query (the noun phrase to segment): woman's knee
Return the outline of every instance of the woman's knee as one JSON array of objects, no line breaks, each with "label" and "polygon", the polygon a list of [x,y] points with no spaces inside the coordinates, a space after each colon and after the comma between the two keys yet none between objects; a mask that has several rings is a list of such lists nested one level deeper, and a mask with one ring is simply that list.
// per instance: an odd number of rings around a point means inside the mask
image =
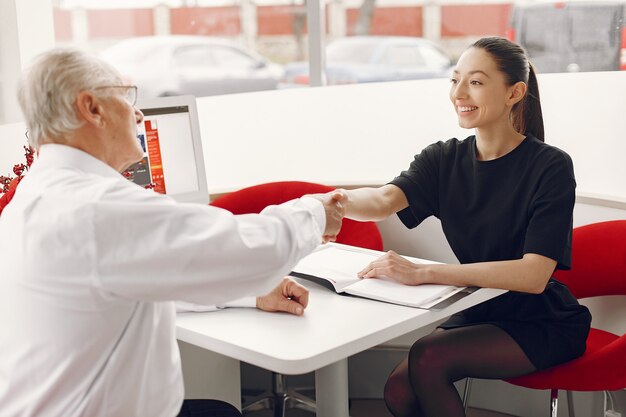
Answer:
[{"label": "woman's knee", "polygon": [[405,391],[409,391],[411,390],[410,386],[407,386],[408,381],[408,377],[400,375],[395,371],[390,374],[387,380],[384,389],[384,397],[386,402],[396,402],[397,399],[406,397]]},{"label": "woman's knee", "polygon": [[441,351],[440,346],[427,336],[415,342],[410,349],[409,358],[409,369],[411,375],[424,375],[428,376],[438,372],[441,368],[445,366],[445,358],[442,357],[443,352]]},{"label": "woman's knee", "polygon": [[416,400],[409,382],[406,366],[401,365],[391,373],[386,382],[384,389],[384,399],[388,409],[395,416],[404,416],[413,415],[412,411],[416,406]]}]

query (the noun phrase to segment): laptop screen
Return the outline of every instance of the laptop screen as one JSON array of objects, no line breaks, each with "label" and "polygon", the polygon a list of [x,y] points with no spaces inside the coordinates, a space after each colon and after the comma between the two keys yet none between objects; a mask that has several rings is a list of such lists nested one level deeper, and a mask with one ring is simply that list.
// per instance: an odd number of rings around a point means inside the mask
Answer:
[{"label": "laptop screen", "polygon": [[130,167],[124,174],[130,180],[139,185],[152,188],[157,192],[168,195],[181,202],[195,202],[207,204],[209,200],[202,148],[194,96],[182,96],[180,97],[166,97],[139,102],[137,106],[144,113],[144,122],[138,126],[137,135],[145,154],[143,160]]}]

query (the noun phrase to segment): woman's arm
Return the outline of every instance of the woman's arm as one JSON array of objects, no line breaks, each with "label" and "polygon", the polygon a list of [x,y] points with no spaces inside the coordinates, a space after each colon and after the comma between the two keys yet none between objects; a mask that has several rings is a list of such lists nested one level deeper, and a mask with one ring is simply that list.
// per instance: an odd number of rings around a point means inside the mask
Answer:
[{"label": "woman's arm", "polygon": [[462,286],[472,286],[503,289],[507,290],[537,294],[543,292],[548,281],[554,272],[557,262],[547,257],[532,253],[527,253],[521,259],[515,260],[487,262],[457,265],[451,264],[416,264],[409,261],[394,252],[390,251],[371,263],[358,274],[363,278],[372,278],[384,276],[407,285],[434,284],[440,284]]},{"label": "woman's arm", "polygon": [[380,221],[401,210],[408,206],[408,201],[403,191],[398,187],[392,184],[388,184],[378,188],[361,188],[350,190],[336,190],[343,194],[342,202],[346,210],[345,217],[355,220],[362,221]]}]

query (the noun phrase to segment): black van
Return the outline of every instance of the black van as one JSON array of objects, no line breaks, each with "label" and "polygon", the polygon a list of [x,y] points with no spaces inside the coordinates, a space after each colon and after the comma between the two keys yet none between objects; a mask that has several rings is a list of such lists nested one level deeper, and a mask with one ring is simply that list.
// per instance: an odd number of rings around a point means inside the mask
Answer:
[{"label": "black van", "polygon": [[515,6],[512,11],[507,36],[511,40],[521,45],[527,52],[531,61],[540,73],[553,72],[602,71],[626,70],[626,33],[624,29],[624,11],[625,3],[605,2],[581,3],[577,2],[523,5]]}]

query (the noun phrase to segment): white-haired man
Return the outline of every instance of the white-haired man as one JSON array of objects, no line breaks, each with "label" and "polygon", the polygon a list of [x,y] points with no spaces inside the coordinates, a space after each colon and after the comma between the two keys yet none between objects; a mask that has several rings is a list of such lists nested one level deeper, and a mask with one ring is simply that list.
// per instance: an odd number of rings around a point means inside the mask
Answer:
[{"label": "white-haired man", "polygon": [[[29,140],[40,155],[0,218],[0,262],[4,270],[0,283],[0,415],[5,416],[172,417],[185,414],[180,360],[175,337],[174,299],[202,305],[218,305],[245,296],[261,295],[278,283],[278,287],[255,301],[260,308],[302,314],[308,299],[308,290],[289,279],[278,282],[297,262],[321,242],[334,238],[340,229],[344,209],[334,197],[319,196],[307,197],[265,209],[260,215],[237,216],[215,207],[176,203],[168,197],[144,189],[124,179],[119,173],[144,156],[136,136],[136,127],[144,117],[135,106],[136,88],[124,85],[118,73],[102,61],[77,51],[56,49],[39,56],[20,83],[19,100],[30,133]],[[206,402],[207,415],[220,416],[240,415],[234,408]]]}]

